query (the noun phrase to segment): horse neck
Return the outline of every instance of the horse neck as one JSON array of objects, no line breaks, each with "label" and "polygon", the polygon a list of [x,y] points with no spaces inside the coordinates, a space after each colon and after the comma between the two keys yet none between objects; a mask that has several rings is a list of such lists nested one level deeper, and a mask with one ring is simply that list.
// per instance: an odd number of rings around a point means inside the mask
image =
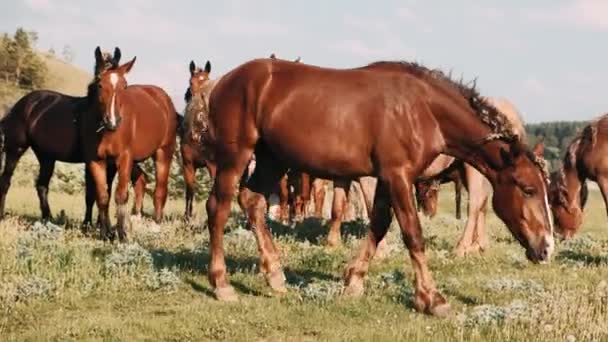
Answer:
[{"label": "horse neck", "polygon": [[581,174],[575,166],[571,166],[562,168],[564,178],[559,181],[563,182],[568,194],[568,205],[571,207],[580,208],[579,204],[581,203],[581,189],[586,178],[585,175]]},{"label": "horse neck", "polygon": [[474,112],[463,97],[462,101],[452,99],[438,99],[436,103],[432,104],[433,113],[437,122],[443,138],[445,147],[445,153],[453,156],[464,161],[477,169],[487,178],[493,183],[499,170],[504,164],[501,158],[500,150],[504,148],[508,151],[510,150],[509,144],[505,140],[497,139],[487,140],[496,133]]}]

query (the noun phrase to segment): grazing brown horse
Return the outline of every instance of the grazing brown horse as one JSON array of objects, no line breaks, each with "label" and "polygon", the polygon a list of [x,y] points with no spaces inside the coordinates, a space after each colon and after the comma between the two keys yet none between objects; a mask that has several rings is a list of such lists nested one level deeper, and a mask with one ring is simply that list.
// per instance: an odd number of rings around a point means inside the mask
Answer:
[{"label": "grazing brown horse", "polygon": [[204,69],[198,68],[193,60],[189,64],[190,76],[190,84],[185,95],[186,106],[184,114],[183,126],[180,130],[180,145],[183,167],[184,177],[186,185],[186,203],[185,216],[187,220],[192,217],[196,170],[203,167],[207,169],[210,177],[215,178],[215,168],[212,155],[208,153],[207,148],[202,138],[208,129],[208,100],[212,89],[216,82],[210,79],[211,65],[209,61],[206,62]]},{"label": "grazing brown horse", "polygon": [[[0,178],[0,219],[4,214],[6,196],[10,186],[12,176],[19,160],[26,150],[31,147],[38,160],[40,167],[36,185],[43,220],[51,219],[51,212],[48,202],[49,183],[53,173],[56,161],[72,163],[84,163],[85,159],[78,124],[86,114],[89,108],[89,100],[85,97],[76,97],[46,90],[37,90],[29,93],[20,99],[0,122],[0,134],[4,143],[0,151],[0,160],[5,159],[6,163]],[[116,48],[113,56],[103,53],[98,46],[95,52],[95,67],[94,71],[95,79],[93,83],[97,82],[97,77],[106,70],[117,65],[120,59],[120,50]],[[136,199],[133,211],[138,215],[141,211],[146,183],[145,175],[139,167],[134,166],[132,181],[135,188]],[[83,227],[89,226],[92,222],[92,208],[95,200],[94,193],[95,189],[93,183],[86,181],[86,210]],[[116,170],[114,165],[110,163],[106,181],[109,187],[112,183]],[[86,180],[91,179],[88,170],[85,174]]]},{"label": "grazing brown horse", "polygon": [[550,198],[554,217],[556,221],[556,231],[564,238],[571,238],[580,229],[583,219],[583,212],[588,196],[587,179],[597,183],[603,196],[604,202],[608,212],[608,161],[606,157],[608,152],[608,114],[604,114],[585,127],[569,144],[560,169],[552,175],[552,180],[550,190]]},{"label": "grazing brown horse", "polygon": [[539,160],[517,140],[504,116],[472,88],[453,81],[442,73],[412,63],[400,62],[379,62],[357,69],[332,69],[272,59],[256,59],[233,69],[218,82],[210,98],[210,138],[217,164],[216,178],[207,203],[211,246],[211,256],[208,277],[219,300],[236,300],[237,296],[227,279],[223,243],[224,227],[228,218],[236,185],[254,151],[256,156],[256,168],[253,174],[241,187],[238,200],[246,210],[250,226],[255,234],[260,252],[260,268],[271,288],[278,292],[286,292],[285,280],[278,254],[265,221],[267,193],[290,167],[316,176],[342,182],[373,175],[378,178],[372,212],[371,228],[358,253],[345,271],[346,294],[361,295],[364,289],[363,281],[378,243],[383,239],[391,221],[391,208],[397,217],[415,274],[415,308],[428,314],[445,315],[449,309],[448,303],[436,288],[426,261],[423,237],[413,197],[413,181],[442,152],[462,159],[479,169],[491,182],[495,190],[494,207],[513,235],[525,249],[527,258],[533,262],[548,261],[553,249],[553,235],[546,193],[547,178]]},{"label": "grazing brown horse", "polygon": [[161,220],[167,196],[167,189],[170,166],[175,148],[178,115],[170,98],[161,88],[149,85],[135,85],[127,86],[126,75],[135,63],[134,59],[120,66],[115,66],[100,73],[97,86],[89,88],[88,96],[93,108],[83,120],[81,127],[83,137],[87,137],[85,144],[88,166],[96,185],[97,193],[97,200],[102,228],[101,237],[114,239],[110,227],[108,205],[109,200],[107,184],[105,180],[108,161],[115,161],[118,171],[119,182],[115,194],[115,201],[117,205],[117,228],[119,239],[123,242],[126,238],[125,229],[130,222],[125,209],[128,198],[128,183],[134,163],[153,157],[155,161],[156,170],[156,187],[154,197],[154,218],[157,222]]},{"label": "grazing brown horse", "polygon": [[456,219],[461,219],[461,205],[462,189],[465,177],[464,172],[464,164],[460,161],[455,161],[448,166],[448,167],[429,179],[415,181],[416,200],[419,208],[426,216],[431,218],[436,215],[438,206],[438,196],[441,184],[450,183],[450,182],[454,183],[455,207],[455,215]]}]

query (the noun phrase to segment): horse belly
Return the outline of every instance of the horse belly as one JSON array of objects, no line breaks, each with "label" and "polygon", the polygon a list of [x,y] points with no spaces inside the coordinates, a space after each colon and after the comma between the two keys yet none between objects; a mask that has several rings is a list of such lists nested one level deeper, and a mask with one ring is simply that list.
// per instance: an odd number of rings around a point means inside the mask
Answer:
[{"label": "horse belly", "polygon": [[[373,164],[371,160],[371,153],[363,146],[358,145],[355,141],[349,144],[349,139],[342,137],[329,137],[327,136],[323,139],[311,139],[310,135],[304,134],[291,134],[287,136],[271,137],[265,137],[265,141],[268,143],[270,148],[278,158],[287,162],[289,167],[295,168],[317,176],[330,177],[343,177],[347,178],[373,174]],[[323,135],[314,135],[318,137]]]}]

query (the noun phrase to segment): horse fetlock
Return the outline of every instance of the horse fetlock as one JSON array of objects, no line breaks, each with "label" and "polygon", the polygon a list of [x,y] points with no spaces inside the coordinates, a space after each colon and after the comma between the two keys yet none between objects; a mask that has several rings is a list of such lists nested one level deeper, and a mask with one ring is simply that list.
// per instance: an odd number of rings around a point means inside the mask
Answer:
[{"label": "horse fetlock", "polygon": [[329,234],[328,232],[327,243],[328,247],[332,248],[335,247],[339,247],[341,244],[341,235],[339,229],[330,229]]}]

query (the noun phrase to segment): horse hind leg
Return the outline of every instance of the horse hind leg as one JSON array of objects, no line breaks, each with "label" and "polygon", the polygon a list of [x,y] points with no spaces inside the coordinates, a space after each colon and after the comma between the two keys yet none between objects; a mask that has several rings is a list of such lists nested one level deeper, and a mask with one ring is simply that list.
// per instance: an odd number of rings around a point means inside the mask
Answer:
[{"label": "horse hind leg", "polygon": [[36,183],[36,188],[43,220],[46,221],[51,219],[51,213],[48,201],[49,184],[54,171],[55,161],[41,158],[37,158],[39,159],[40,167],[39,174]]},{"label": "horse hind leg", "polygon": [[344,294],[350,296],[359,296],[363,294],[364,290],[364,286],[363,281],[368,271],[370,261],[378,251],[379,245],[384,239],[390,225],[392,219],[388,188],[386,184],[379,181],[376,187],[373,206],[370,211],[370,226],[368,231],[367,238],[363,240],[358,254],[348,265],[345,272],[345,290]]},{"label": "horse hind leg", "polygon": [[270,287],[276,292],[286,292],[285,283],[285,277],[280,263],[278,251],[274,244],[269,230],[266,224],[265,216],[267,208],[266,198],[274,186],[283,176],[288,169],[285,167],[281,167],[279,162],[268,153],[256,153],[256,168],[252,176],[241,189],[239,196],[239,200],[243,205],[247,213],[250,228],[255,234],[260,254],[260,269]]},{"label": "horse hind leg", "polygon": [[341,245],[341,224],[345,214],[347,203],[347,198],[350,185],[350,181],[334,181],[334,194],[332,207],[331,220],[329,224],[329,230],[327,238],[327,245],[331,248]]},{"label": "horse hind leg", "polygon": [[156,186],[154,196],[154,220],[158,223],[160,223],[163,217],[164,207],[166,203],[168,190],[168,182],[170,169],[173,156],[172,149],[159,149],[155,155],[156,177]]}]

